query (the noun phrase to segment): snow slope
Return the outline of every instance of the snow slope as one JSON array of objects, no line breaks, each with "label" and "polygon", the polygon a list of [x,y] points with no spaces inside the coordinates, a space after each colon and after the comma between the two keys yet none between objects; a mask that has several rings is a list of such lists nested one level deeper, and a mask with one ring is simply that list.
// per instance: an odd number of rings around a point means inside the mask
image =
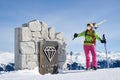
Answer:
[{"label": "snow slope", "polygon": [[[83,65],[85,65],[85,60],[86,62],[85,58],[85,54],[81,52],[75,52],[77,53],[73,53],[72,57],[72,61],[75,62],[79,63]],[[109,60],[120,60],[120,52],[109,52],[108,55]],[[98,51],[97,54],[98,61],[106,60],[106,53]],[[67,61],[65,62],[70,63],[70,54],[67,54]],[[92,62],[92,59],[91,60]]]},{"label": "snow slope", "polygon": [[74,71],[76,70],[70,71],[65,71],[61,73],[52,75],[50,74],[42,75],[38,73],[38,69],[37,68],[33,70],[25,70],[17,71],[6,73],[6,72],[1,74],[0,76],[0,80],[120,80],[120,68],[106,69],[101,69],[100,71],[100,69],[96,71],[82,71],[84,70],[78,71]]},{"label": "snow slope", "polygon": [[0,64],[3,64],[14,63],[14,54],[9,52],[0,52]]},{"label": "snow slope", "polygon": [[[14,63],[14,54],[9,52],[0,52],[0,64],[3,64]],[[72,57],[73,62],[74,62],[81,63],[79,64],[85,65],[85,57],[84,53],[80,52],[81,53],[74,53]],[[116,60],[120,60],[120,52],[109,52],[108,56],[110,58],[108,59]],[[106,54],[103,52],[97,52],[97,56],[99,61],[102,60],[106,60]],[[70,56],[71,55],[67,54],[67,58],[66,63],[70,63]]]},{"label": "snow slope", "polygon": [[[68,71],[64,71],[58,74],[53,75],[49,74],[44,75],[40,75],[38,71],[38,68],[37,68],[33,70],[21,70],[8,72],[4,72],[4,71],[0,73],[0,80],[120,80],[119,75],[120,77],[120,68],[102,69],[98,69],[97,71],[92,71],[76,70]],[[0,64],[7,64],[11,62],[14,63],[14,54],[7,52],[0,52]],[[85,63],[84,60],[85,62],[84,58],[85,59],[84,53],[80,53],[78,54],[74,54],[73,57],[73,61],[79,62],[81,63]],[[120,58],[120,52],[115,52],[117,53],[113,52],[115,53],[109,53],[109,57],[112,59],[115,59],[119,60]],[[103,60],[101,59],[105,59],[105,53],[99,52],[98,53],[98,59]],[[67,55],[67,60],[69,63],[69,55]]]}]

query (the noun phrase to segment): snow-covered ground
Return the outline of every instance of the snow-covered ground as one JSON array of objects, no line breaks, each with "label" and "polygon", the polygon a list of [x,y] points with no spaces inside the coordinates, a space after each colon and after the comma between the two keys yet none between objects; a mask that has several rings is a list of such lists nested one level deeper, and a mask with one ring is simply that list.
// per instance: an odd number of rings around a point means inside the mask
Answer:
[{"label": "snow-covered ground", "polygon": [[[54,74],[54,75],[49,74],[43,75],[39,74],[38,69],[37,67],[36,69],[32,70],[22,70],[7,72],[1,72],[0,75],[0,80],[120,80],[120,68],[103,69],[99,69],[96,71],[88,71],[80,70],[64,71],[58,74]],[[7,64],[11,62],[14,63],[14,55],[13,53],[5,52],[0,52],[0,64]],[[85,62],[85,58],[84,53],[77,53],[79,54],[74,54],[73,57],[73,61],[79,62],[84,64]],[[115,53],[109,53],[109,58],[114,59],[120,60],[120,52],[115,52],[117,53],[113,52]],[[99,52],[98,53],[98,59],[103,60],[101,59],[105,59],[105,53]],[[67,62],[69,62],[69,57],[71,56],[67,55]]]},{"label": "snow-covered ground", "polygon": [[15,71],[7,73],[6,72],[1,74],[0,76],[0,80],[120,80],[120,68],[108,69],[101,69],[100,71],[100,69],[96,71],[82,71],[84,70],[78,71],[65,71],[61,73],[52,75],[50,74],[42,75],[38,73],[38,69],[37,68],[33,70],[25,70]]}]

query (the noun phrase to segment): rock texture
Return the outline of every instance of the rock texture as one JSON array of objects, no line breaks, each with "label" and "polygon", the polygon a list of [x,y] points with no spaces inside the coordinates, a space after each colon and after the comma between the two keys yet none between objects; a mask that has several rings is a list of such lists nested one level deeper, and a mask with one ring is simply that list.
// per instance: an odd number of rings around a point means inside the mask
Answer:
[{"label": "rock texture", "polygon": [[53,27],[49,27],[48,29],[48,25],[45,23],[38,20],[33,20],[29,22],[21,25],[23,26],[21,27],[15,28],[15,69],[32,69],[38,66],[38,42],[42,41],[40,40],[51,41],[57,41],[59,43],[58,46],[58,61],[59,69],[62,69],[64,64],[66,60],[66,42],[64,36],[62,32],[55,33],[55,29]]},{"label": "rock texture", "polygon": [[51,28],[48,28],[48,37],[51,39],[49,40],[54,40],[55,38],[55,31],[53,27],[49,27]]},{"label": "rock texture", "polygon": [[40,24],[39,20],[35,20],[31,21],[27,24],[29,24],[29,29],[32,31],[41,31],[41,22]]}]

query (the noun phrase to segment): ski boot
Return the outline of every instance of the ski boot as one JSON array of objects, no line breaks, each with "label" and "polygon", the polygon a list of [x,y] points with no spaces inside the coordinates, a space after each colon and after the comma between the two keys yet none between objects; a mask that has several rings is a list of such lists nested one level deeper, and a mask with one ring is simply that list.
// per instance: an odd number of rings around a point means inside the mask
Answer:
[{"label": "ski boot", "polygon": [[89,71],[90,69],[91,68],[86,68],[86,71]]},{"label": "ski boot", "polygon": [[95,66],[91,69],[96,70],[97,70],[97,66],[96,68]]}]

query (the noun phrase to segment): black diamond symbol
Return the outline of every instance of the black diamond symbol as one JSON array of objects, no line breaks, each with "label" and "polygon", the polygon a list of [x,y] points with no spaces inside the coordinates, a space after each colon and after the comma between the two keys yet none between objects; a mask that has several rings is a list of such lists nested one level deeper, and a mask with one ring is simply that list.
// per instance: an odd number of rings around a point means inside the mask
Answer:
[{"label": "black diamond symbol", "polygon": [[55,47],[51,46],[47,46],[44,50],[44,52],[48,60],[51,62],[56,52],[56,51]]}]

